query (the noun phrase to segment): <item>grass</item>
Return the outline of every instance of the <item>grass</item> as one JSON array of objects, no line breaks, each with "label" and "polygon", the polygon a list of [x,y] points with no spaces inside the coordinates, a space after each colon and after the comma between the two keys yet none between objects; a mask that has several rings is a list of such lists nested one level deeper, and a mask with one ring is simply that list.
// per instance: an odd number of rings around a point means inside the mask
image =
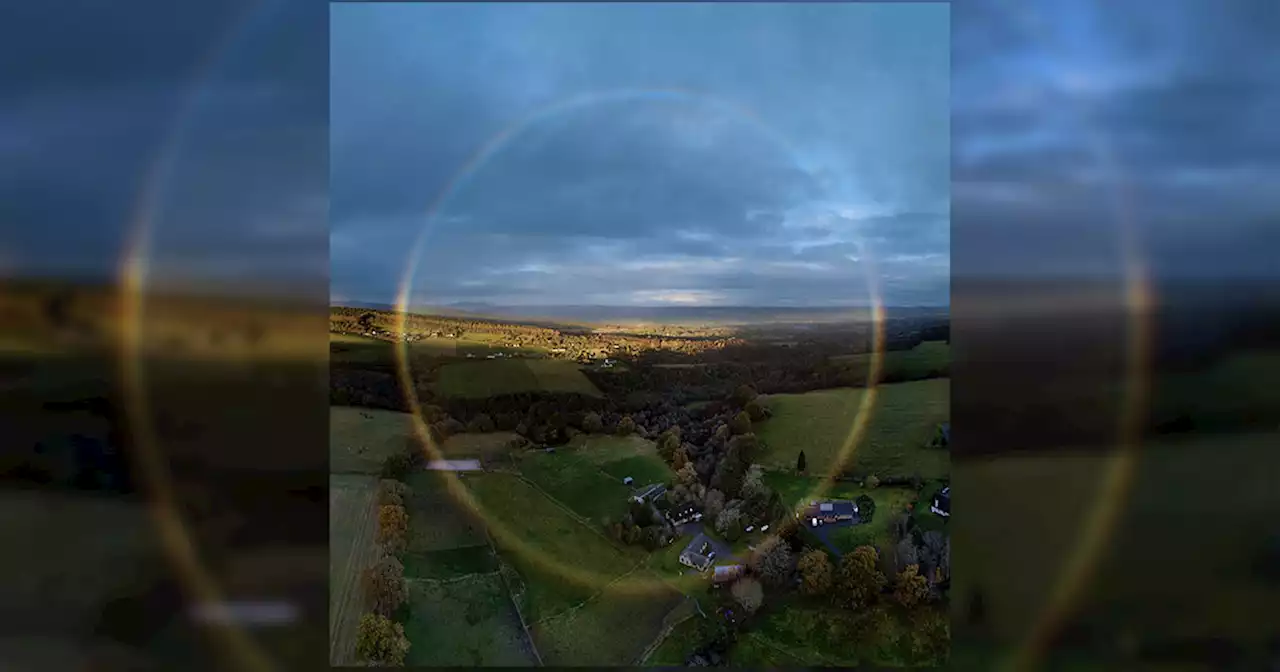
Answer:
[{"label": "grass", "polygon": [[[1141,641],[1218,637],[1260,645],[1274,634],[1274,628],[1258,617],[1280,598],[1280,583],[1263,579],[1256,568],[1269,532],[1275,530],[1274,512],[1280,503],[1280,493],[1275,488],[1277,433],[1226,437],[1188,437],[1144,445],[1128,497],[1093,582],[1081,591],[1081,624],[1106,629],[1122,628]],[[955,573],[952,598],[965,605],[981,589],[988,615],[983,630],[1003,641],[1018,641],[1037,619],[1066,562],[1077,547],[1081,525],[1091,509],[1111,458],[1097,455],[1046,454],[959,462],[955,474],[962,504],[953,537],[964,571]]]},{"label": "grass", "polygon": [[[581,607],[537,624],[532,630],[544,663],[551,665],[597,665],[628,666],[635,662],[663,628],[665,616],[683,597],[673,590],[637,595],[614,595],[607,590]],[[655,592],[660,588],[655,575],[641,576],[655,583]]]},{"label": "grass", "polygon": [[[889,351],[884,354],[883,365],[883,374],[887,376],[898,376],[906,380],[915,380],[928,377],[943,377],[948,376],[952,357],[949,344],[945,341],[925,341],[906,351]],[[872,354],[845,355],[832,357],[832,361],[865,370],[870,366]]]},{"label": "grass", "polygon": [[449,583],[441,583],[413,580],[409,582],[409,615],[405,624],[405,632],[411,644],[405,661],[408,666],[531,666],[537,663],[499,576],[489,574]]},{"label": "grass", "polygon": [[334,473],[379,474],[387,456],[403,451],[407,440],[412,434],[413,415],[391,411],[339,406],[330,407],[330,471]]},{"label": "grass", "polygon": [[636,485],[655,483],[670,483],[674,477],[674,473],[665,462],[656,456],[634,456],[601,465],[600,469],[617,479],[621,480],[628,476],[634,478]]},{"label": "grass", "polygon": [[513,432],[493,432],[489,433],[465,433],[452,435],[447,438],[441,447],[443,453],[450,458],[462,458],[467,457],[482,458],[489,458],[510,453],[514,445],[522,440],[521,436]]},{"label": "grass", "polygon": [[491,573],[497,571],[498,563],[491,548],[486,544],[424,553],[406,553],[403,559],[405,577],[413,579],[454,579],[465,575]]},{"label": "grass", "polygon": [[[949,417],[950,381],[943,379],[908,382],[880,386],[866,433],[850,455],[843,470],[886,477],[909,477],[916,473],[927,479],[946,476],[950,461],[948,451],[926,447],[940,423]],[[764,467],[780,470],[794,470],[799,453],[804,450],[809,473],[824,474],[841,466],[838,462],[840,451],[852,429],[862,397],[868,391],[860,388],[842,388],[798,394],[770,395],[767,402],[773,413],[771,418],[756,424],[756,432],[765,448],[759,460]]]},{"label": "grass", "polygon": [[[466,484],[480,502],[501,553],[520,574],[526,585],[524,612],[528,620],[540,620],[587,599],[604,583],[631,570],[637,560],[615,546],[595,531],[581,524],[554,502],[514,475],[491,473],[478,477],[468,477]],[[557,570],[557,568],[586,573],[577,582]]]},{"label": "grass", "polygon": [[580,370],[575,362],[560,360],[526,359],[501,359],[470,362],[454,362],[441,367],[436,388],[446,396],[460,398],[483,398],[508,394],[537,391],[575,393],[598,397],[603,395]]},{"label": "grass", "polygon": [[630,487],[623,484],[621,480],[602,471],[600,467],[578,452],[571,450],[564,450],[551,453],[534,451],[521,454],[518,461],[519,469],[523,475],[552,497],[583,517],[601,525],[606,519],[618,520],[625,514],[632,491]]},{"label": "grass", "polygon": [[660,644],[643,664],[650,667],[683,667],[686,659],[701,642],[702,638],[701,628],[703,620],[700,615],[696,615],[674,626]]},{"label": "grass", "polygon": [[406,556],[421,555],[461,548],[487,545],[483,520],[468,511],[445,490],[444,475],[440,472],[423,471],[411,472],[406,481],[412,491],[405,502],[409,520],[408,545]]},{"label": "grass", "polygon": [[361,575],[375,555],[374,533],[376,524],[374,514],[377,479],[371,476],[343,474],[330,476],[329,522],[330,526],[330,603],[329,607],[330,659],[333,665],[353,664],[354,660],[355,637],[359,619],[364,610],[364,598],[361,586]]}]

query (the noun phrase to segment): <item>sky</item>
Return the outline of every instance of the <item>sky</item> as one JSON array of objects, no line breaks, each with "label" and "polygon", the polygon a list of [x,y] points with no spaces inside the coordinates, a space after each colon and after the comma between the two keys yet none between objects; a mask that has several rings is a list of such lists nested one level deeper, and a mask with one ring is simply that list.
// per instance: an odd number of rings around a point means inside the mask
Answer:
[{"label": "sky", "polygon": [[[934,28],[914,16],[901,35],[890,32],[903,7],[613,6],[566,16],[535,6],[404,8],[439,12],[439,40],[428,39],[433,23],[359,17],[330,21],[330,6],[308,0],[247,0],[109,3],[70,0],[62,3],[8,3],[0,29],[0,63],[17,63],[0,82],[0,274],[115,275],[142,213],[151,213],[150,282],[163,287],[184,281],[235,283],[263,292],[284,285],[314,296],[390,300],[433,198],[492,135],[533,117],[536,122],[468,175],[427,240],[419,269],[424,295],[450,288],[460,301],[502,297],[461,281],[502,283],[522,301],[598,295],[640,300],[683,289],[690,299],[857,301],[868,294],[849,255],[876,260],[886,299],[908,303],[946,296],[948,270],[958,293],[963,278],[994,274],[1010,279],[1108,277],[1121,272],[1120,231],[1133,233],[1142,259],[1158,278],[1276,277],[1280,180],[1279,10],[1268,0],[1170,0],[1155,13],[1141,3],[965,0]],[[676,87],[702,96],[636,96],[535,115],[576,93]],[[447,244],[480,228],[487,216],[490,239],[481,247]],[[841,236],[861,239],[863,255],[815,243]],[[936,60],[944,72],[907,79],[896,74]],[[838,12],[890,15],[873,22],[833,19]],[[935,118],[943,142],[926,138]],[[452,285],[431,280],[458,271]],[[678,23],[661,11],[687,11]],[[916,103],[937,95],[940,108]],[[589,200],[588,186],[608,197]]]},{"label": "sky", "polygon": [[331,275],[334,300],[391,300],[408,273],[413,303],[820,306],[867,305],[876,286],[890,305],[947,304],[949,276],[950,16],[943,4],[856,5],[852,4],[476,4],[335,4],[331,6]]}]

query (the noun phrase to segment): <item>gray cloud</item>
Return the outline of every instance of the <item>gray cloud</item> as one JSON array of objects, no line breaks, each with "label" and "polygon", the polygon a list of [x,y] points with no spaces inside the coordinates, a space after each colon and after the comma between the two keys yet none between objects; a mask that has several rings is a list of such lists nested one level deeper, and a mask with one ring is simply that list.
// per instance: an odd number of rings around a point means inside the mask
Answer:
[{"label": "gray cloud", "polygon": [[[947,301],[948,204],[948,11],[945,6],[795,5],[576,5],[556,6],[334,5],[332,12],[332,278],[335,298],[387,301],[397,286],[417,233],[429,227],[414,279],[415,296],[438,302],[479,299],[520,303],[661,303],[665,302],[838,304],[864,302],[867,262],[850,253],[813,262],[814,246],[843,244],[892,268],[894,281],[881,284],[914,302],[939,303]],[[470,166],[433,219],[426,217],[434,198]],[[476,154],[492,137],[520,129],[491,154]]]}]

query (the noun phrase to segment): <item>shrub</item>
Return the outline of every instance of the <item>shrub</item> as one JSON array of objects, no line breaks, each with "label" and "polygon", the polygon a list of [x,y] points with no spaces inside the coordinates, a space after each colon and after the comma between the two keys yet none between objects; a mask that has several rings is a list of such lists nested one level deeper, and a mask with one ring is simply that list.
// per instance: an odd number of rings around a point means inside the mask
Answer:
[{"label": "shrub", "polygon": [[395,623],[385,616],[373,613],[362,615],[357,635],[356,648],[357,655],[364,663],[376,666],[403,666],[405,657],[410,645],[401,624]]}]

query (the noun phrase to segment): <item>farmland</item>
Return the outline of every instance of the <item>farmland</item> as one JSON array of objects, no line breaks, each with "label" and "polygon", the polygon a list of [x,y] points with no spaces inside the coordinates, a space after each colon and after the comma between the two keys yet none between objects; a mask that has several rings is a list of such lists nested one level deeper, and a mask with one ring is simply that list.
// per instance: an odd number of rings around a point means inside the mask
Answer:
[{"label": "farmland", "polygon": [[[915,380],[927,378],[945,377],[949,372],[952,357],[949,344],[944,341],[925,341],[908,350],[896,350],[883,353],[882,368],[882,375],[897,380]],[[838,355],[831,358],[833,362],[861,371],[869,371],[872,358],[871,354]]]},{"label": "farmland", "polygon": [[620,595],[612,593],[606,588],[580,607],[539,622],[534,629],[534,635],[545,663],[549,665],[603,665],[626,666],[634,662],[662,628],[664,616],[683,599],[680,594],[660,583],[656,576],[642,572],[637,578],[653,586],[654,590],[636,595]]},{"label": "farmland", "polygon": [[408,666],[530,666],[536,662],[500,577],[494,572],[450,582],[409,580],[409,616],[405,624],[406,635],[412,643],[406,662]]},{"label": "farmland", "polygon": [[330,407],[330,469],[332,473],[378,474],[387,456],[404,450],[406,442],[411,435],[413,417],[408,414],[382,410],[350,407]]},{"label": "farmland", "polygon": [[592,396],[600,396],[600,392],[581,372],[576,362],[562,360],[512,359],[502,359],[470,362],[452,362],[441,367],[437,384],[438,391],[447,397],[479,398],[534,391],[577,393]]},{"label": "farmland", "polygon": [[[878,387],[869,426],[860,444],[856,446],[843,470],[863,474],[875,474],[880,477],[909,477],[917,473],[926,478],[937,478],[949,473],[949,453],[926,446],[939,425],[949,418],[950,382],[946,379],[889,384]],[[799,452],[805,451],[808,471],[815,474],[825,474],[838,467],[839,453],[851,431],[863,396],[868,390],[847,388],[795,394],[770,395],[766,402],[774,416],[756,425],[756,432],[767,450],[760,460],[769,469],[794,470]]]},{"label": "farmland", "polygon": [[374,533],[375,527],[374,505],[377,480],[371,476],[342,474],[331,476],[329,500],[330,514],[330,605],[329,609],[330,659],[333,665],[352,664],[354,660],[355,631],[364,606],[364,597],[360,582],[361,573],[375,555]]}]

